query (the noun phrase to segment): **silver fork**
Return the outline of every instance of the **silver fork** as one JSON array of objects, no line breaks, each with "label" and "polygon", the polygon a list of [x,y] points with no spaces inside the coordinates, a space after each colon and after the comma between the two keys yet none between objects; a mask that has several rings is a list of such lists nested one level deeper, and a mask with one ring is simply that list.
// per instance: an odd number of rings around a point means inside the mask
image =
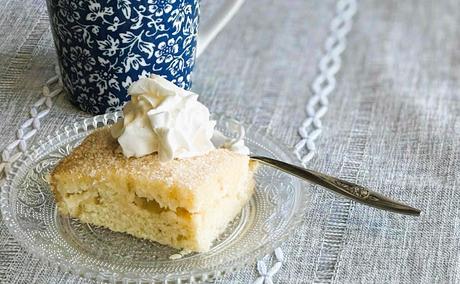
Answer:
[{"label": "silver fork", "polygon": [[332,191],[363,204],[377,208],[402,214],[413,215],[419,216],[422,210],[420,210],[393,200],[378,193],[359,185],[334,177],[318,172],[300,167],[271,158],[260,156],[250,156],[251,159],[273,167],[287,173],[310,182],[320,185]]}]

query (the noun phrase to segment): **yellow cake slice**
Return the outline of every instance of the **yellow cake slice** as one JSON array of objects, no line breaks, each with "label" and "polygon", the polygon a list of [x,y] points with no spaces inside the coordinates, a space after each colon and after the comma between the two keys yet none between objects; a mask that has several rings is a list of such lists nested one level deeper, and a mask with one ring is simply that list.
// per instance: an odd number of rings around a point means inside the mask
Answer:
[{"label": "yellow cake slice", "polygon": [[255,166],[247,156],[238,154],[225,149],[213,150],[204,155],[179,160],[175,159],[165,162],[160,162],[156,153],[138,158],[126,158],[119,150],[119,143],[111,136],[109,128],[93,132],[68,156],[61,161],[51,174],[50,183],[56,198],[59,212],[77,218],[83,222],[106,227],[114,231],[128,233],[134,236],[151,240],[180,249],[186,249],[200,252],[209,250],[213,242],[229,223],[241,210],[250,198],[254,190],[254,182],[253,175]]}]

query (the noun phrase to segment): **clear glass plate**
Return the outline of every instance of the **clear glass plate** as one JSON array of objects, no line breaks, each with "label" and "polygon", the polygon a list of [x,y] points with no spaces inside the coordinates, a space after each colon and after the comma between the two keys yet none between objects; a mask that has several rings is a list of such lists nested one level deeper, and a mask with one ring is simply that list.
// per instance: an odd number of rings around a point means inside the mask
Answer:
[{"label": "clear glass plate", "polygon": [[[256,176],[256,192],[250,202],[219,238],[209,252],[189,254],[179,259],[171,260],[170,256],[179,252],[177,250],[152,242],[135,238],[126,234],[112,232],[103,228],[81,223],[74,219],[60,216],[57,212],[53,195],[47,183],[47,175],[61,158],[69,154],[93,129],[114,123],[120,117],[120,113],[113,113],[86,119],[76,123],[35,146],[13,165],[1,192],[0,203],[3,219],[16,239],[29,251],[47,263],[58,266],[62,269],[89,278],[104,281],[130,283],[155,283],[200,282],[214,279],[224,273],[246,265],[251,265],[278,246],[302,220],[303,209],[308,205],[309,191],[302,189],[302,183],[295,178],[266,166],[260,166]],[[289,150],[273,139],[262,130],[252,125],[245,125],[247,134],[246,143],[253,153],[274,157],[294,164],[295,159]],[[228,128],[229,118],[216,114],[217,128],[227,135],[233,135]]]}]

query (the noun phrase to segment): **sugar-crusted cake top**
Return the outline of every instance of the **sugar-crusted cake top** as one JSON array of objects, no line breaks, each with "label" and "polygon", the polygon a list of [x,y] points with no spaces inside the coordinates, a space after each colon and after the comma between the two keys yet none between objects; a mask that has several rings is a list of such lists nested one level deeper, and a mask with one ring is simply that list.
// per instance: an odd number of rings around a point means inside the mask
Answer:
[{"label": "sugar-crusted cake top", "polygon": [[199,199],[204,197],[201,191],[210,189],[205,189],[213,179],[219,179],[221,175],[231,172],[235,175],[244,176],[248,174],[249,170],[248,165],[250,160],[247,156],[238,154],[226,149],[215,149],[204,155],[183,159],[175,159],[161,163],[157,154],[152,154],[137,158],[127,158],[121,153],[117,141],[111,136],[109,128],[103,128],[92,133],[68,156],[61,161],[52,174],[55,178],[60,176],[66,179],[83,179],[92,180],[113,177],[124,179],[133,186],[140,186],[141,197],[156,196],[150,191],[161,190],[168,194],[165,198],[178,199],[171,203],[162,200],[156,200],[161,204],[170,208],[183,207],[192,212],[198,208]]}]

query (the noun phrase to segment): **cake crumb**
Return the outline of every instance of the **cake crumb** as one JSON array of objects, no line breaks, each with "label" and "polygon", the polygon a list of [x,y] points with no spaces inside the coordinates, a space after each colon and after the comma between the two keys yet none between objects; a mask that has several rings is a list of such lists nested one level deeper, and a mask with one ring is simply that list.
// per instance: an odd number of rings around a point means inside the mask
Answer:
[{"label": "cake crumb", "polygon": [[191,253],[192,253],[192,251],[188,249],[184,249],[179,253],[183,256],[187,255]]},{"label": "cake crumb", "polygon": [[174,254],[169,257],[169,259],[174,260],[180,259],[184,256],[189,254],[193,252],[192,251],[188,249],[184,249],[178,253]]},{"label": "cake crumb", "polygon": [[174,254],[168,257],[170,258],[168,259],[172,260],[176,260],[181,258],[184,256],[181,254]]}]

